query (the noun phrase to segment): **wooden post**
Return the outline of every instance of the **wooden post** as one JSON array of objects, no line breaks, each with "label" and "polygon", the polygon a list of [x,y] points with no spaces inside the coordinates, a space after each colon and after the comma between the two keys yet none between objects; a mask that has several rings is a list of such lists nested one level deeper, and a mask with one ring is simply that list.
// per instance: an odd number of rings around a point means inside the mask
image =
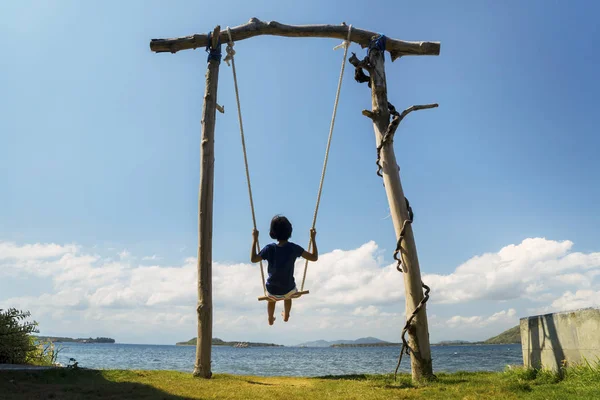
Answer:
[{"label": "wooden post", "polygon": [[[198,281],[198,303],[197,307],[198,329],[195,366],[193,375],[198,377],[211,378],[212,312],[212,248],[213,214],[214,162],[214,133],[216,118],[218,77],[220,60],[211,58],[208,62],[204,100],[201,124],[202,125],[200,179],[199,190],[198,233],[198,255],[197,259]],[[213,32],[211,48],[215,49],[220,46],[219,39],[220,28],[218,25]]]},{"label": "wooden post", "polygon": [[[404,221],[409,218],[406,202],[401,183],[392,140],[382,147],[380,162],[382,166],[384,184],[397,239],[400,235]],[[386,131],[390,120],[390,114],[388,108],[387,92],[384,61],[384,52],[377,49],[371,49],[369,53],[369,59],[371,67],[370,81],[372,92],[372,117],[377,146],[379,146]],[[433,375],[426,310],[424,305],[413,321],[413,328],[408,330],[408,340],[411,351],[412,380],[418,382],[431,379]],[[424,296],[421,284],[421,277],[413,232],[410,224],[406,224],[401,255],[403,264],[406,305],[406,317],[408,319]]]}]

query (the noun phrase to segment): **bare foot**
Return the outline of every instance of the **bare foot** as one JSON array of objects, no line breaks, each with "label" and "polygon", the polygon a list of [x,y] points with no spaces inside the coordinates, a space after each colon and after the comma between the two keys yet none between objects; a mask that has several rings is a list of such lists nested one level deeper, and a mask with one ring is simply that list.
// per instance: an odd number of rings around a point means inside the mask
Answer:
[{"label": "bare foot", "polygon": [[274,317],[269,317],[269,325],[273,325],[275,320],[277,319]]},{"label": "bare foot", "polygon": [[281,315],[283,318],[284,322],[287,322],[289,319],[289,314],[286,316],[284,311],[282,311]]}]

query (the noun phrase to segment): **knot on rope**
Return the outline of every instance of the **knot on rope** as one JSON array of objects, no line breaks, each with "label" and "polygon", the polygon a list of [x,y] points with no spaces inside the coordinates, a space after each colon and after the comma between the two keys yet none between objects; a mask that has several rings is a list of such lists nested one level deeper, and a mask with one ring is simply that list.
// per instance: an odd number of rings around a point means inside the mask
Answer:
[{"label": "knot on rope", "polygon": [[227,54],[224,60],[227,65],[230,66],[230,61],[232,61],[234,56],[236,53],[232,46],[233,46],[233,43],[227,45],[226,50]]},{"label": "knot on rope", "polygon": [[351,43],[350,39],[351,33],[352,25],[349,25],[348,30],[348,35],[346,40],[333,48],[333,50],[339,50],[337,49],[343,48],[348,49]]},{"label": "knot on rope", "polygon": [[230,66],[230,61],[232,61],[234,56],[236,53],[234,49],[233,50],[234,44],[234,43],[232,39],[231,32],[229,27],[227,27],[227,31],[229,36],[229,40],[226,48],[226,52],[227,54],[224,60],[227,65]]},{"label": "knot on rope", "polygon": [[212,42],[211,38],[212,34],[212,32],[208,33],[207,45],[205,50],[208,53],[207,62],[209,62],[213,60],[220,62],[222,54],[221,51],[221,46],[220,37],[216,48],[212,48],[211,44]]}]

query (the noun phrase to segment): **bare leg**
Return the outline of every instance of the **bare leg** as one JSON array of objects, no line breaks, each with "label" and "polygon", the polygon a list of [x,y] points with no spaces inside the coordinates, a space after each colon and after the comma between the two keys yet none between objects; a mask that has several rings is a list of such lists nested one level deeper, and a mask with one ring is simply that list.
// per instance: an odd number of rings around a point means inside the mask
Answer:
[{"label": "bare leg", "polygon": [[292,305],[292,301],[291,299],[287,299],[285,300],[284,301],[284,311],[282,312],[282,316],[284,321],[287,322],[289,318]]},{"label": "bare leg", "polygon": [[274,316],[276,302],[274,301],[267,301],[268,309],[268,319],[269,325],[273,325],[274,322],[276,318]]}]

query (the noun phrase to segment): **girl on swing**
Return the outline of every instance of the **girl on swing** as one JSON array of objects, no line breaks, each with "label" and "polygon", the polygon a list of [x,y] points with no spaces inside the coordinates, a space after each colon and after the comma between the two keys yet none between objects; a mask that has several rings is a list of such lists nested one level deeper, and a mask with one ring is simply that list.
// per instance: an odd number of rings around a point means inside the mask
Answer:
[{"label": "girl on swing", "polygon": [[278,242],[268,244],[257,255],[257,245],[259,232],[253,229],[253,241],[251,251],[251,262],[255,263],[266,259],[268,263],[268,278],[266,282],[267,295],[270,299],[267,303],[269,325],[273,325],[275,320],[274,313],[277,300],[284,300],[284,310],[282,314],[284,322],[288,321],[292,304],[292,297],[297,291],[294,276],[294,264],[297,258],[301,257],[313,262],[318,260],[318,252],[315,239],[316,231],[311,229],[310,234],[312,249],[312,253],[306,251],[300,246],[288,240],[292,234],[292,225],[286,217],[277,214],[271,221],[270,230],[270,237]]}]

